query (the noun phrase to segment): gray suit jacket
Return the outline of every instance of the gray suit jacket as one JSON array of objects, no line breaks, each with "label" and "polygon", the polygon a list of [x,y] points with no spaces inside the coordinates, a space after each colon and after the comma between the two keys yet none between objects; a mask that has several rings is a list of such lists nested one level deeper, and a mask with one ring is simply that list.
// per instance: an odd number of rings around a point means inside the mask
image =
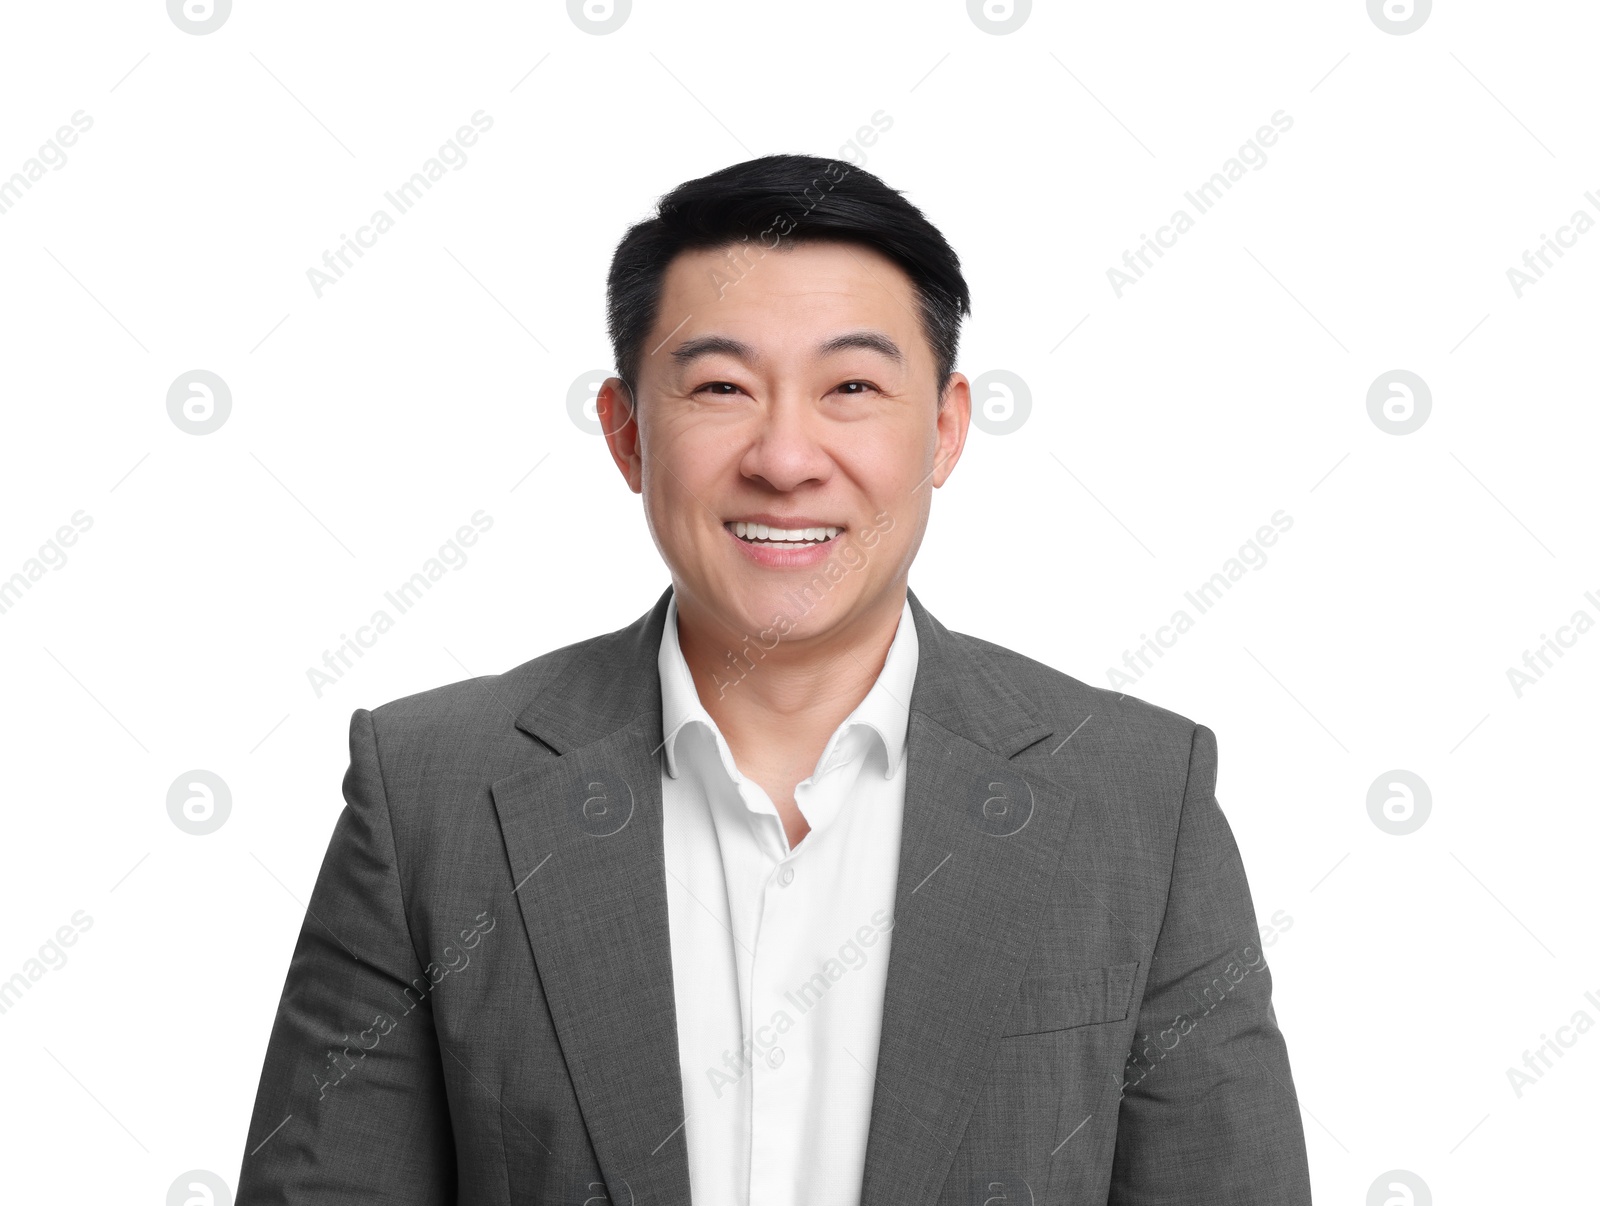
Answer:
[{"label": "gray suit jacket", "polygon": [[[504,674],[469,680],[354,713],[344,808],[315,886],[270,1037],[240,1177],[237,1204],[614,1203],[618,1206],[679,1206],[690,1201],[663,861],[657,657],[668,594],[629,627],[552,652]],[[984,1203],[1289,1204],[1310,1202],[1303,1132],[1243,867],[1214,792],[1217,747],[1212,732],[1168,711],[1085,684],[1003,648],[946,630],[910,595],[921,653],[910,708],[905,816],[887,986],[862,1193],[866,1206],[980,1206]]]}]

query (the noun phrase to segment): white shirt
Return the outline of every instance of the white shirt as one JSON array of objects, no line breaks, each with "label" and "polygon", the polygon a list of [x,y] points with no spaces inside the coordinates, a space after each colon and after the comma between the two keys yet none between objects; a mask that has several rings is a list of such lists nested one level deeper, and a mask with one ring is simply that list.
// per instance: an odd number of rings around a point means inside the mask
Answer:
[{"label": "white shirt", "polygon": [[[724,738],[700,701],[679,644],[675,598],[669,605],[658,657],[665,745],[662,793],[670,936],[691,1193],[695,1206],[855,1206],[859,1202],[879,1045],[904,807],[908,708],[919,654],[914,621],[907,602],[881,673],[865,698],[831,736],[811,776],[797,785],[794,799],[811,830],[792,851],[775,807],[762,786],[740,774]],[[763,672],[753,645],[750,676]]]}]

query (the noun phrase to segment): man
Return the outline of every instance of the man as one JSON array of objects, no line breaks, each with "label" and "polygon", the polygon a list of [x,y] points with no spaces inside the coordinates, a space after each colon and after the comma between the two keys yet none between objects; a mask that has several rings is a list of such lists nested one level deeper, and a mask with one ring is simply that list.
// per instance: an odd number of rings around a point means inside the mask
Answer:
[{"label": "man", "polygon": [[738,1204],[1309,1203],[1303,1132],[1242,865],[1213,793],[1217,746],[1208,728],[942,627],[906,587],[932,498],[960,460],[970,414],[969,382],[952,367],[968,293],[955,253],[918,210],[872,175],[834,160],[771,155],[680,186],[622,240],[610,269],[609,315],[618,371],[596,398],[611,457],[642,503],[672,587],[634,624],[488,676],[354,713],[346,799],[293,958],[260,1083],[238,1202]]}]

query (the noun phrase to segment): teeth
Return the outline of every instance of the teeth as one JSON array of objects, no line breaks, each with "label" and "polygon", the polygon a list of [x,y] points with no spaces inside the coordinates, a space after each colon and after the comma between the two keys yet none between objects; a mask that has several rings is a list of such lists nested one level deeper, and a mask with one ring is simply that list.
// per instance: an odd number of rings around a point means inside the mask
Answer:
[{"label": "teeth", "polygon": [[767,542],[775,545],[800,546],[810,543],[819,543],[833,539],[843,530],[837,526],[825,526],[790,529],[777,528],[762,524],[735,520],[731,525],[734,534],[742,539]]}]

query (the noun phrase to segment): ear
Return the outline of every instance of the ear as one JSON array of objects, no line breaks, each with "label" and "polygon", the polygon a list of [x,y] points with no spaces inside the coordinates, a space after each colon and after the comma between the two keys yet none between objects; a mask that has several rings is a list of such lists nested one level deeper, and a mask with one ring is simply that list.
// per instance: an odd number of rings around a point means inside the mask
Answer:
[{"label": "ear", "polygon": [[632,393],[627,384],[620,377],[608,377],[602,384],[596,396],[596,411],[608,449],[615,463],[634,493],[642,492],[642,461],[640,453],[640,439]]},{"label": "ear", "polygon": [[940,400],[936,421],[937,435],[934,466],[931,478],[934,488],[941,487],[953,471],[964,448],[970,422],[971,408],[970,383],[962,373],[953,373]]}]

